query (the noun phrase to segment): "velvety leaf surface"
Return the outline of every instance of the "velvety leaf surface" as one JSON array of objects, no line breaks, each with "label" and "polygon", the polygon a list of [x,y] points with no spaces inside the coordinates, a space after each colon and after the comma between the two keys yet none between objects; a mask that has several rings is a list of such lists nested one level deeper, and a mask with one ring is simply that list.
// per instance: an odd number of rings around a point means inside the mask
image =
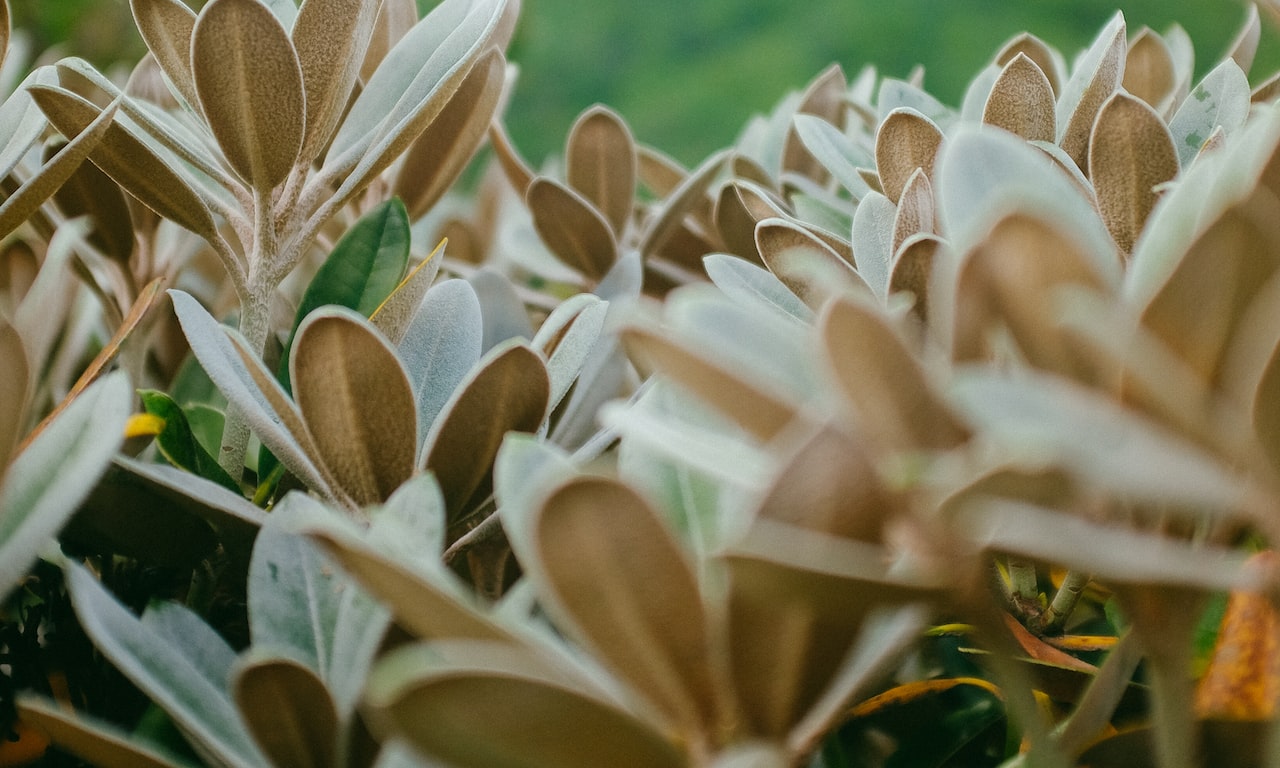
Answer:
[{"label": "velvety leaf surface", "polygon": [[480,360],[483,335],[483,322],[479,300],[470,284],[465,280],[454,279],[444,281],[428,290],[398,349],[413,388],[418,420],[417,445],[423,446],[430,429],[458,386]]},{"label": "velvety leaf surface", "polygon": [[935,159],[943,137],[937,125],[926,116],[912,109],[906,108],[889,113],[877,129],[875,148],[876,167],[884,195],[896,205],[912,173],[918,168],[923,168],[926,174],[932,174]]},{"label": "velvety leaf surface", "polygon": [[379,306],[370,317],[371,321],[392,344],[400,345],[411,322],[418,311],[424,297],[438,274],[442,256],[447,241],[442,241],[431,254],[411,268],[409,272]]},{"label": "velvety leaf surface", "polygon": [[412,388],[395,351],[362,317],[346,309],[321,309],[310,314],[299,329],[291,365],[296,401],[321,457],[343,490],[359,505],[383,503],[414,471],[417,455],[416,412]]},{"label": "velvety leaf surface", "polygon": [[829,122],[814,115],[797,114],[794,121],[795,133],[808,152],[821,163],[825,170],[856,199],[860,199],[868,190],[867,184],[857,172],[858,167],[866,168],[874,163],[873,157],[853,143],[850,138]]},{"label": "velvety leaf surface", "polygon": [[1056,136],[1054,94],[1049,79],[1036,63],[1024,53],[1020,53],[1005,65],[993,86],[984,108],[983,122],[1010,131],[1030,141],[1053,141]]},{"label": "velvety leaf surface", "polygon": [[379,4],[372,35],[360,66],[360,78],[362,82],[367,82],[387,54],[418,20],[418,10],[414,0],[385,0]]},{"label": "velvety leaf surface", "polygon": [[130,5],[139,31],[156,61],[184,100],[195,109],[200,109],[191,62],[191,41],[197,15],[186,5],[178,0],[131,0]]},{"label": "velvety leaf surface", "polygon": [[238,664],[232,674],[231,691],[240,713],[256,743],[275,765],[305,768],[335,768],[338,764],[338,744],[339,718],[333,702],[322,680],[308,667],[287,659],[250,659]]},{"label": "velvety leaf surface", "polygon": [[1033,34],[1025,32],[1015,36],[1005,44],[996,56],[995,65],[1004,68],[1020,54],[1025,55],[1032,60],[1048,79],[1055,95],[1060,91],[1060,74],[1059,57],[1045,42]]},{"label": "velvety leaf surface", "polygon": [[621,117],[606,107],[598,105],[581,114],[570,129],[566,154],[566,178],[569,186],[589,200],[608,222],[616,238],[621,239],[626,225],[631,216],[637,172],[637,162],[634,140],[628,127]]},{"label": "velvety leaf surface", "polygon": [[1118,12],[1095,39],[1092,45],[1078,60],[1070,78],[1063,86],[1057,105],[1056,120],[1058,134],[1057,143],[1082,171],[1087,168],[1088,145],[1092,126],[1099,109],[1122,82],[1126,51],[1126,29],[1124,15]]},{"label": "velvety leaf surface", "polygon": [[1148,28],[1142,28],[1128,45],[1122,86],[1130,95],[1143,101],[1158,111],[1163,111],[1173,92],[1175,85],[1174,63],[1168,47],[1161,37]]},{"label": "velvety leaf surface", "polygon": [[1097,196],[1100,213],[1113,237],[1126,255],[1131,252],[1157,199],[1156,186],[1175,178],[1179,168],[1173,140],[1158,113],[1137,98],[1118,91],[1102,106],[1095,123],[1089,149],[1089,171]]},{"label": "velvety leaf surface", "polygon": [[1185,167],[1197,156],[1215,128],[1221,126],[1227,135],[1231,135],[1243,125],[1250,109],[1250,92],[1247,77],[1232,59],[1227,59],[1210,72],[1191,92],[1170,120],[1168,126],[1181,164]]},{"label": "velvety leaf surface", "polygon": [[791,290],[770,272],[745,260],[725,254],[709,254],[704,259],[704,267],[712,282],[728,295],[739,301],[754,302],[770,307],[784,315],[805,323],[811,322],[814,314]]},{"label": "velvety leaf surface", "polygon": [[890,269],[893,257],[893,238],[898,211],[894,204],[881,193],[871,192],[865,196],[855,211],[852,233],[856,268],[876,296],[882,298],[886,295]]},{"label": "velvety leaf surface", "polygon": [[890,263],[901,246],[908,238],[918,235],[932,235],[936,229],[934,213],[934,202],[931,184],[922,169],[917,169],[910,178],[899,201],[892,229],[892,238],[890,248]]},{"label": "velvety leaf surface", "polygon": [[60,209],[70,217],[89,215],[92,219],[94,227],[88,238],[105,256],[127,268],[135,247],[134,229],[128,203],[118,184],[91,163],[81,163],[73,174],[58,188],[53,197]]},{"label": "velvety leaf surface", "polygon": [[319,155],[337,127],[346,108],[372,35],[379,4],[356,0],[306,0],[298,10],[290,35],[300,66],[305,97],[305,135],[299,161],[308,164]]}]

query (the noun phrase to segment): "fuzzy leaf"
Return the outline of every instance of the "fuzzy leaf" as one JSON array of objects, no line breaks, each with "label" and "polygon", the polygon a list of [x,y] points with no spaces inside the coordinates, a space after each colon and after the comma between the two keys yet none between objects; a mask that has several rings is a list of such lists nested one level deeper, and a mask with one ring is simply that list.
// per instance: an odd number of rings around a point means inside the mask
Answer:
[{"label": "fuzzy leaf", "polygon": [[418,9],[414,0],[383,0],[379,5],[372,34],[360,67],[360,80],[366,84],[386,55],[395,45],[418,21]]},{"label": "fuzzy leaf", "polygon": [[[934,213],[935,208],[931,184],[922,169],[917,169],[911,176],[899,201],[891,230],[890,263],[901,246],[908,238],[918,235],[933,235],[936,229]],[[887,294],[888,274],[885,278],[885,293]]]},{"label": "fuzzy leaf", "polygon": [[127,733],[114,724],[80,713],[76,713],[68,707],[30,695],[18,698],[17,707],[21,721],[35,725],[48,735],[50,740],[60,748],[102,768],[197,768],[195,763],[174,754],[162,745],[150,743],[146,737],[138,733]]},{"label": "fuzzy leaf", "polygon": [[745,260],[725,254],[709,254],[704,259],[704,267],[711,280],[724,292],[737,300],[758,302],[806,324],[812,321],[813,312],[772,273]]},{"label": "fuzzy leaf", "polygon": [[1054,94],[1059,93],[1060,79],[1060,56],[1043,41],[1031,33],[1020,33],[1007,42],[998,53],[995,60],[996,65],[1002,68],[1006,66],[1020,54],[1029,57],[1048,79]]},{"label": "fuzzy leaf", "polygon": [[1175,76],[1173,59],[1168,47],[1161,37],[1145,26],[1128,45],[1122,88],[1158,111],[1163,111],[1170,100],[1175,86]]},{"label": "fuzzy leaf", "polygon": [[666,197],[643,231],[638,249],[643,256],[657,253],[680,228],[685,217],[700,205],[707,202],[707,192],[723,166],[727,155],[722,151],[709,157],[699,166],[682,179],[679,185]]},{"label": "fuzzy leaf", "polygon": [[428,433],[443,408],[459,385],[480,359],[483,336],[483,323],[479,301],[472,286],[464,280],[453,279],[442,282],[428,290],[399,347],[399,353],[412,384],[416,406],[418,429],[417,445],[423,446]]},{"label": "fuzzy leaf", "polygon": [[[805,87],[795,111],[797,116],[803,114],[815,116],[837,126],[843,126],[846,109],[846,95],[848,88],[844,72],[838,64],[832,64],[820,73]],[[827,177],[827,171],[822,162],[809,153],[803,141],[798,137],[794,119],[784,138],[781,167],[783,174],[793,173],[815,180],[824,181]]]},{"label": "fuzzy leaf", "polygon": [[893,237],[898,214],[894,204],[882,194],[872,191],[866,195],[856,209],[853,224],[852,236],[857,270],[870,288],[874,295],[882,299],[887,295],[890,269],[893,258]]},{"label": "fuzzy leaf", "polygon": [[927,175],[932,175],[935,159],[943,138],[938,126],[926,116],[910,108],[902,108],[889,113],[877,129],[875,148],[876,167],[884,194],[895,206],[912,173],[918,168],[922,168]]},{"label": "fuzzy leaf", "polygon": [[1056,136],[1054,94],[1049,79],[1036,63],[1025,54],[1020,53],[1005,65],[992,87],[984,108],[982,119],[984,123],[1005,129],[1030,141],[1053,141]]},{"label": "fuzzy leaf", "polygon": [[0,596],[7,595],[20,581],[47,543],[71,517],[93,488],[122,442],[124,426],[130,410],[130,394],[127,380],[123,374],[117,373],[108,376],[84,392],[28,446],[10,461],[0,487],[0,586]]},{"label": "fuzzy leaf", "polygon": [[513,339],[529,340],[534,334],[529,320],[529,314],[510,279],[493,267],[482,267],[466,279],[475,291],[480,303],[483,322],[482,352],[486,352],[501,343]]},{"label": "fuzzy leaf", "polygon": [[1070,78],[1063,86],[1056,110],[1057,143],[1079,168],[1086,169],[1089,138],[1096,114],[1103,104],[1120,85],[1122,81],[1126,50],[1126,28],[1123,14],[1117,12],[1078,61]]},{"label": "fuzzy leaf", "polygon": [[370,317],[371,322],[379,329],[388,340],[397,345],[401,343],[413,318],[416,314],[424,297],[438,274],[444,248],[447,241],[442,241],[431,254],[414,266]]},{"label": "fuzzy leaf", "polygon": [[413,473],[417,456],[417,427],[413,392],[407,376],[393,348],[360,315],[342,308],[321,309],[311,313],[299,328],[290,366],[297,404],[321,458],[345,493],[361,506],[384,502]]},{"label": "fuzzy leaf", "polygon": [[584,197],[561,183],[546,177],[538,177],[533,180],[526,194],[526,202],[532,215],[535,229],[551,251],[562,261],[580,272],[593,282],[602,279],[618,258],[618,247],[608,221]]},{"label": "fuzzy leaf", "polygon": [[287,659],[251,659],[240,663],[232,674],[232,692],[240,713],[257,744],[270,759],[272,765],[314,768],[337,768],[339,716],[323,681],[308,667]]},{"label": "fuzzy leaf", "polygon": [[88,239],[103,255],[127,269],[135,247],[135,233],[128,202],[118,184],[91,163],[80,163],[73,174],[54,193],[53,197],[59,208],[71,218],[88,215],[94,224]]},{"label": "fuzzy leaf", "polygon": [[543,352],[550,381],[549,410],[554,410],[568,393],[591,355],[598,345],[605,326],[609,303],[589,294],[579,294],[584,299],[575,307],[572,299],[562,303],[543,323],[531,345]]},{"label": "fuzzy leaf", "polygon": [[634,140],[626,123],[615,113],[606,107],[598,105],[581,114],[570,129],[566,153],[566,178],[569,186],[582,195],[604,216],[616,238],[622,239],[627,222],[631,218],[637,171],[637,161]]},{"label": "fuzzy leaf", "polygon": [[828,121],[812,115],[798,114],[794,120],[795,133],[806,149],[857,201],[870,189],[856,170],[860,167],[869,167],[873,162],[871,155],[855,145],[853,141]]},{"label": "fuzzy leaf", "polygon": [[1136,98],[1119,91],[1105,103],[1099,112],[1089,147],[1089,172],[1096,191],[1100,213],[1113,237],[1126,255],[1131,252],[1157,199],[1156,186],[1175,178],[1179,167],[1173,140],[1163,122],[1153,109]]},{"label": "fuzzy leaf", "polygon": [[1168,127],[1182,167],[1188,166],[1195,158],[1216,127],[1221,127],[1227,136],[1231,136],[1242,127],[1249,113],[1251,95],[1247,78],[1238,65],[1228,58],[1210,72],[1190,93],[1169,122]]},{"label": "fuzzy leaf", "polygon": [[137,27],[154,58],[180,96],[195,109],[200,108],[191,61],[191,43],[197,15],[185,4],[177,0],[130,0],[130,4]]},{"label": "fuzzy leaf", "polygon": [[307,119],[302,70],[296,52],[284,28],[259,0],[212,0],[199,14],[192,37],[191,58],[196,90],[209,126],[225,156],[240,177],[260,192],[269,191],[284,181],[300,156]]},{"label": "fuzzy leaf", "polygon": [[919,234],[908,238],[899,247],[891,270],[888,289],[890,295],[910,292],[914,298],[913,313],[923,321],[928,321],[929,300],[929,287],[932,281],[934,263],[940,248],[944,247],[941,239],[932,235]]},{"label": "fuzzy leaf", "polygon": [[305,136],[298,162],[309,163],[319,155],[337,127],[347,106],[373,32],[379,4],[358,0],[305,0],[298,11],[290,35],[299,63],[305,97]]}]

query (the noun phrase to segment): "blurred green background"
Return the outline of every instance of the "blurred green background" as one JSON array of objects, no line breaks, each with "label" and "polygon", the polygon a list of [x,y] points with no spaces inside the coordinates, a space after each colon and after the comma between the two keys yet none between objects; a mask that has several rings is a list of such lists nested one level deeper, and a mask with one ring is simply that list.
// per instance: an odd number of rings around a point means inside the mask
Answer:
[{"label": "blurred green background", "polygon": [[[524,0],[521,21],[511,53],[522,73],[507,115],[512,134],[522,151],[535,161],[558,151],[575,114],[596,101],[610,104],[627,118],[638,138],[689,164],[731,141],[751,114],[768,110],[789,90],[800,88],[830,62],[840,62],[850,76],[867,63],[875,63],[883,75],[903,77],[918,63],[926,68],[925,87],[947,103],[958,104],[967,83],[1010,36],[1028,29],[1062,50],[1068,60],[1093,37],[1117,7],[1115,0],[658,0],[623,2],[575,0]],[[16,26],[30,31],[41,46],[64,40],[68,50],[101,64],[137,57],[141,44],[131,25],[127,0],[11,0]],[[1178,21],[1196,42],[1198,74],[1219,59],[1245,16],[1241,0],[1129,0],[1120,2],[1132,34],[1143,24],[1160,31]],[[1250,79],[1256,84],[1280,67],[1280,32],[1264,12],[1263,47]]]}]

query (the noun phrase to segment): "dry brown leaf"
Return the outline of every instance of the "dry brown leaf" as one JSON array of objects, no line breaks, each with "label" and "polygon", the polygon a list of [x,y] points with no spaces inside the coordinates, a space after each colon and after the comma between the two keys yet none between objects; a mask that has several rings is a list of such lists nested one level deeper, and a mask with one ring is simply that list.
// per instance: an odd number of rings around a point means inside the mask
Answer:
[{"label": "dry brown leaf", "polygon": [[383,503],[415,470],[417,454],[417,422],[413,390],[394,349],[362,320],[345,313],[322,310],[309,316],[299,328],[289,361],[294,397],[321,459],[345,493],[361,507]]},{"label": "dry brown leaf", "polygon": [[561,261],[577,270],[593,282],[603,279],[618,257],[618,246],[608,222],[584,197],[559,182],[547,177],[537,177],[531,182],[526,195],[526,203],[533,218],[534,227],[546,245]]},{"label": "dry brown leaf", "polygon": [[637,172],[637,161],[634,139],[624,120],[609,108],[597,104],[580,115],[569,132],[566,150],[566,179],[569,186],[582,195],[604,216],[617,240],[621,241],[632,212]]},{"label": "dry brown leaf", "polygon": [[405,154],[391,193],[404,201],[411,221],[416,220],[429,211],[455,182],[482,143],[497,109],[505,77],[506,63],[500,50],[493,49],[475,64],[439,114],[413,143]]},{"label": "dry brown leaf", "polygon": [[290,35],[301,69],[305,100],[305,136],[298,162],[308,165],[320,155],[341,120],[357,81],[361,62],[364,58],[374,30],[378,4],[367,0],[305,0],[300,7]]},{"label": "dry brown leaf", "polygon": [[675,730],[715,739],[719,732],[722,715],[722,692],[712,674],[712,640],[696,577],[680,546],[645,500],[627,486],[615,480],[599,477],[578,477],[553,491],[534,514],[533,543],[539,561],[536,566],[546,580],[554,607],[567,618],[579,640],[595,650],[595,656],[659,707]]},{"label": "dry brown leaf", "polygon": [[[845,105],[848,86],[844,72],[838,64],[832,64],[815,78],[806,88],[801,97],[796,113],[818,116],[840,129],[844,126]],[[793,124],[788,131],[783,148],[782,161],[782,171],[795,173],[820,182],[830,177],[824,165],[810,154],[801,141]]]},{"label": "dry brown leaf", "polygon": [[336,768],[338,761],[339,716],[325,683],[310,669],[295,661],[284,659],[265,659],[241,665],[236,671],[232,684],[232,693],[242,718],[257,744],[276,766],[295,766],[299,768]]},{"label": "dry brown leaf", "polygon": [[130,4],[137,27],[156,61],[182,97],[193,109],[200,110],[191,61],[191,42],[197,15],[186,5],[178,0],[131,0]]},{"label": "dry brown leaf", "polygon": [[289,37],[272,12],[258,0],[212,0],[198,15],[192,38],[191,61],[196,89],[206,120],[226,159],[240,177],[259,192],[269,191],[285,180],[299,158],[303,143],[306,118],[302,68]]},{"label": "dry brown leaf", "polygon": [[[923,169],[917,169],[911,176],[899,200],[895,217],[890,252],[895,254],[907,239],[918,234],[933,234],[935,230],[934,202],[931,184]],[[853,258],[850,251],[849,259]]]},{"label": "dry brown leaf", "polygon": [[[1209,665],[1196,687],[1195,712],[1201,719],[1269,720],[1274,716],[1280,691],[1280,614],[1271,600],[1263,593],[1238,591],[1230,594]],[[1272,569],[1276,567],[1277,555],[1273,550],[1254,555],[1250,564]]]},{"label": "dry brown leaf", "polygon": [[1099,111],[1089,146],[1089,174],[1094,186],[1101,216],[1109,231],[1125,255],[1130,254],[1158,197],[1155,187],[1174,178],[1178,172],[1178,159],[1171,135],[1163,120],[1148,104],[1123,92],[1116,92]]},{"label": "dry brown leaf", "polygon": [[859,302],[837,299],[827,305],[818,322],[827,362],[863,433],[882,451],[927,451],[952,449],[968,439],[969,431],[932,389],[920,364],[878,311]]},{"label": "dry brown leaf", "polygon": [[524,345],[512,345],[494,353],[460,388],[441,413],[429,438],[425,469],[435,472],[452,523],[473,499],[483,500],[491,490],[493,461],[507,431],[535,433],[544,418],[550,395],[550,384],[543,361],[536,352]]},{"label": "dry brown leaf", "polygon": [[22,341],[12,326],[0,319],[0,359],[6,362],[0,369],[0,436],[0,475],[1,477],[26,426],[26,408],[30,384],[30,371],[27,355]]},{"label": "dry brown leaf", "polygon": [[1068,116],[1059,115],[1057,121],[1059,133],[1058,144],[1082,171],[1087,172],[1088,147],[1092,129],[1097,113],[1106,101],[1121,85],[1124,70],[1127,45],[1125,27],[1122,20],[1116,26],[1115,34],[1106,46],[1101,59],[1091,74],[1082,94]]},{"label": "dry brown leaf", "polygon": [[1153,108],[1162,112],[1169,106],[1176,84],[1176,79],[1173,59],[1168,47],[1160,36],[1149,28],[1143,27],[1128,46],[1122,87],[1133,96],[1145,102]]},{"label": "dry brown leaf", "polygon": [[927,322],[929,306],[929,290],[933,269],[933,262],[942,242],[937,236],[921,234],[907,238],[902,244],[895,255],[890,275],[889,294],[908,292],[914,294],[915,300],[912,311],[922,322]]},{"label": "dry brown leaf", "polygon": [[713,201],[707,192],[719,174],[728,156],[727,150],[712,155],[683,179],[679,185],[663,201],[659,209],[646,226],[640,237],[639,250],[643,257],[659,252],[676,232],[688,216],[694,216],[703,232],[713,230]]},{"label": "dry brown leaf", "polygon": [[[69,707],[44,702],[36,697],[18,701],[17,708],[21,718],[14,728],[22,737],[24,730],[30,729],[25,736],[51,740],[62,749],[103,768],[175,768],[175,763],[171,757],[142,748],[137,741],[89,726]],[[39,749],[37,754],[32,755],[32,760],[39,760],[45,749]],[[30,732],[37,730],[38,736]]]},{"label": "dry brown leaf", "polygon": [[922,114],[908,108],[892,110],[880,125],[876,135],[875,154],[878,176],[885,195],[896,205],[912,173],[918,168],[924,169],[926,175],[932,173],[936,155],[943,139],[942,133],[934,123]]},{"label": "dry brown leaf", "polygon": [[703,355],[679,343],[666,335],[639,327],[631,327],[622,332],[622,338],[629,356],[644,370],[661,372],[698,396],[762,440],[771,440],[796,416],[796,406],[774,393],[765,390],[731,370],[709,360]]},{"label": "dry brown leaf", "polygon": [[1023,32],[1006,43],[998,53],[994,62],[999,66],[1004,67],[1020,54],[1025,55],[1032,60],[1047,78],[1055,95],[1060,91],[1061,75],[1058,70],[1057,62],[1049,46],[1033,34]]},{"label": "dry brown leaf", "polygon": [[993,85],[984,109],[983,122],[1012,132],[1027,140],[1052,142],[1056,136],[1055,106],[1053,89],[1048,78],[1036,63],[1024,53],[1019,53],[1006,64]]}]

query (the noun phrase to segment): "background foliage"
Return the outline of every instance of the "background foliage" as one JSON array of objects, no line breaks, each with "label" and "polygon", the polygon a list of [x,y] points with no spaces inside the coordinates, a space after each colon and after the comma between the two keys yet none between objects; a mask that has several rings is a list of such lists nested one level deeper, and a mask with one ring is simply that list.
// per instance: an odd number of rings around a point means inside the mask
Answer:
[{"label": "background foliage", "polygon": [[[840,62],[850,75],[865,64],[875,63],[883,74],[902,78],[918,63],[926,68],[925,88],[949,104],[958,103],[964,86],[1007,38],[1030,28],[1064,52],[1082,49],[1119,5],[1135,33],[1143,24],[1162,31],[1175,21],[1185,27],[1197,45],[1198,74],[1219,57],[1244,16],[1241,4],[1232,0],[1056,0],[899,0],[890,4],[875,0],[718,0],[585,3],[580,0],[526,0],[511,57],[521,67],[521,78],[507,116],[514,140],[533,159],[560,151],[560,140],[576,114],[594,102],[607,103],[627,118],[637,137],[690,165],[731,140],[749,115],[768,110],[781,94],[800,87],[830,62]],[[14,0],[15,27],[38,31],[42,44],[71,39],[73,51],[101,65],[119,57],[132,61],[144,50],[129,19],[127,0]],[[1280,44],[1274,34],[1265,34],[1255,68],[1254,79],[1280,68]],[[418,0],[424,11],[434,0]]]}]

